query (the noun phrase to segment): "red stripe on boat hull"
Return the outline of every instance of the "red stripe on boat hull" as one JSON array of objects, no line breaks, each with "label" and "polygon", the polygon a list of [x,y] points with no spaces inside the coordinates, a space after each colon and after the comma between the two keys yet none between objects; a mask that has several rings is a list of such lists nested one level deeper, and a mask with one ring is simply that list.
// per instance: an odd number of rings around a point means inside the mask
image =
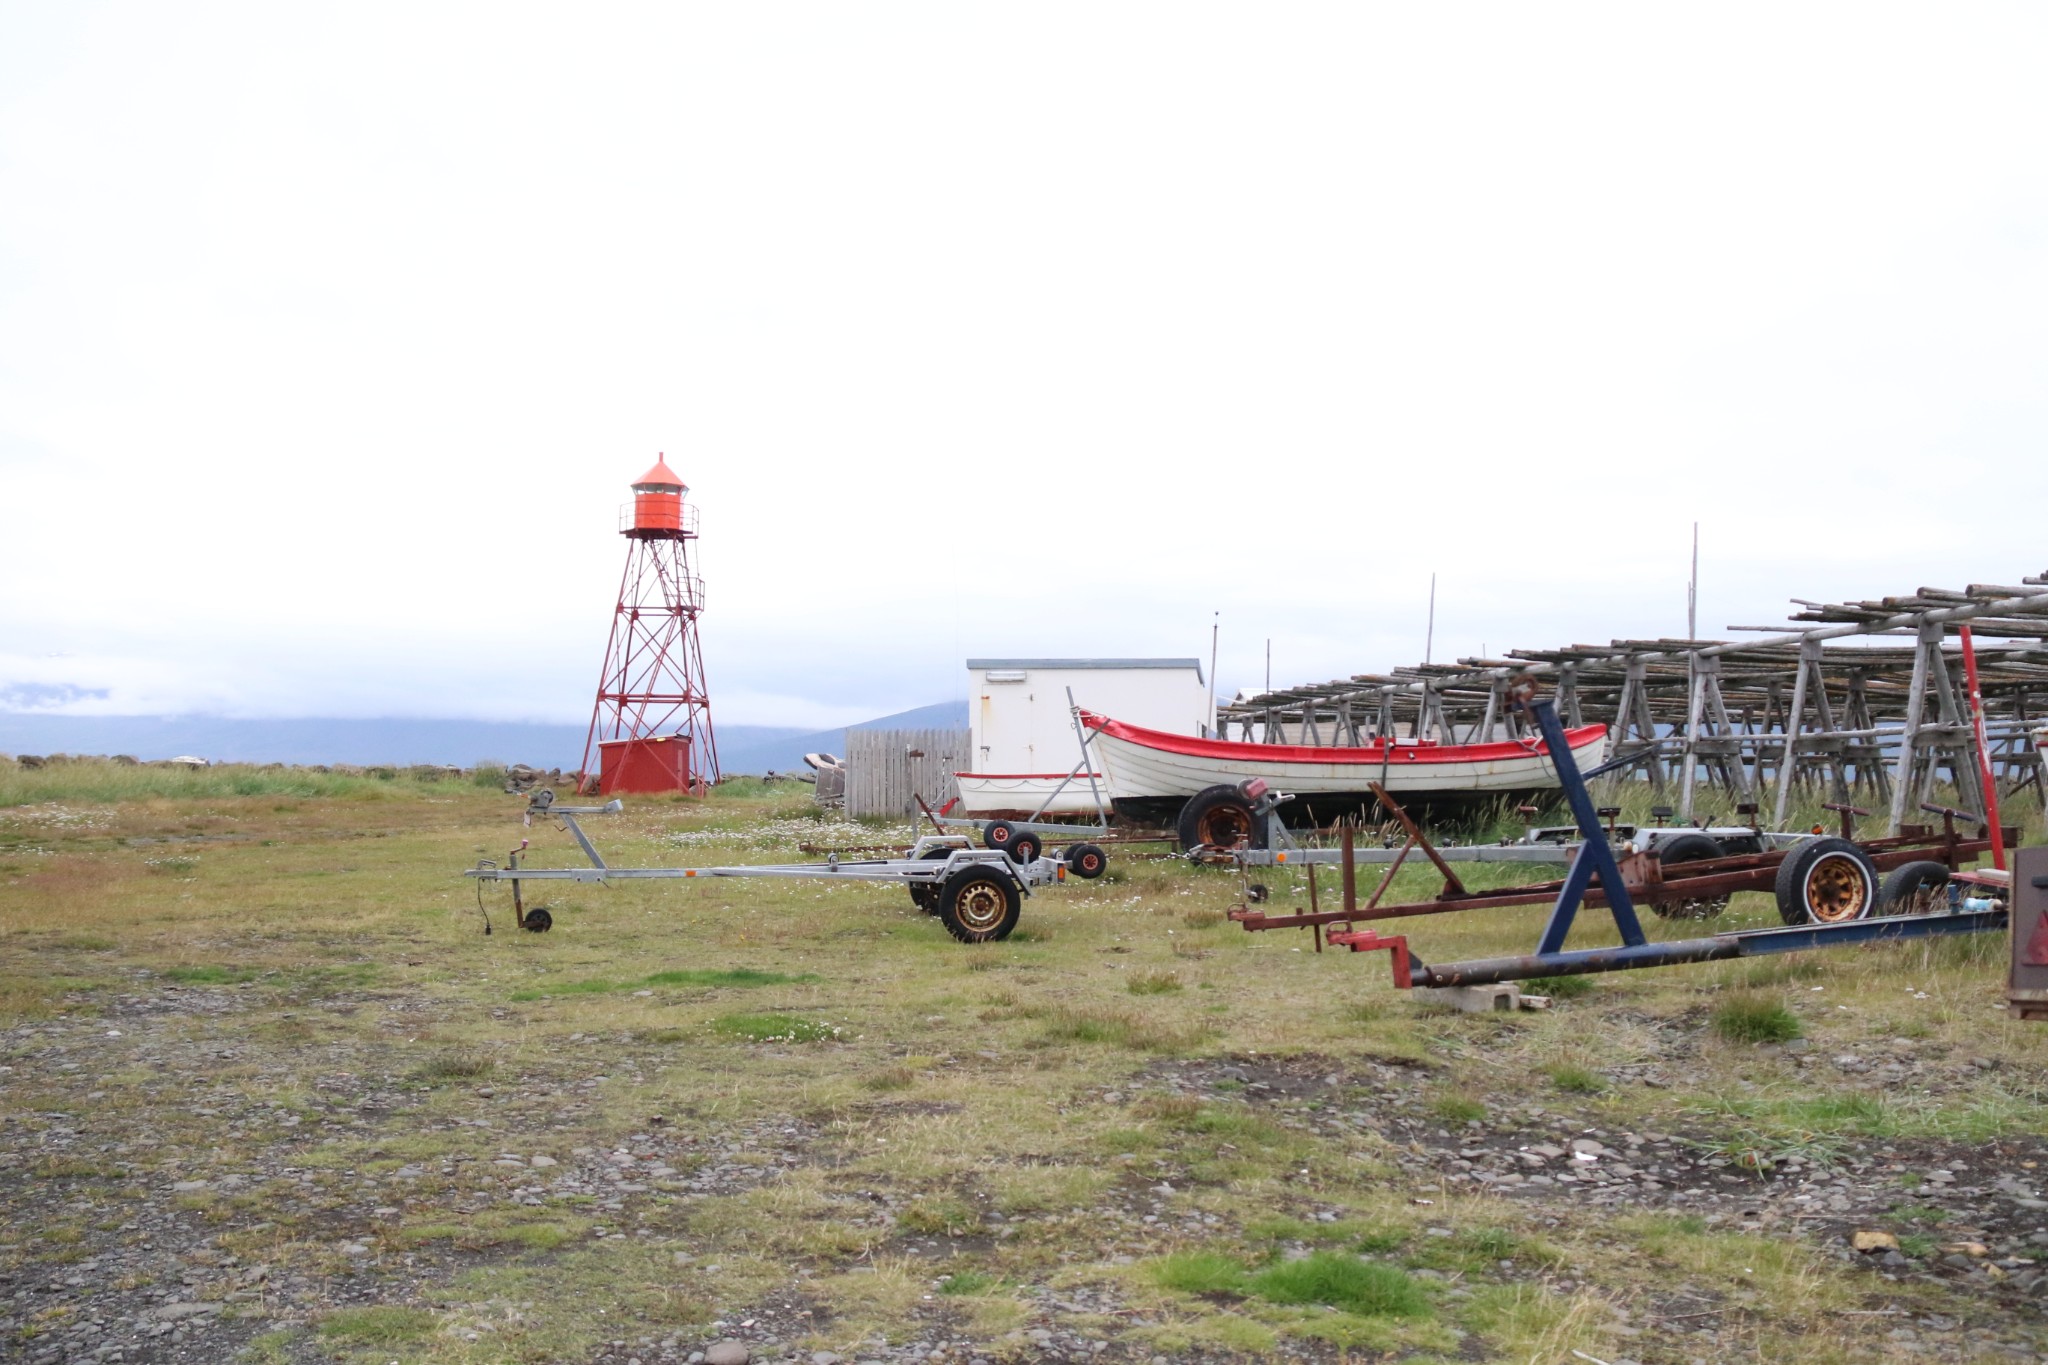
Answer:
[{"label": "red stripe on boat hull", "polygon": [[[1083,724],[1093,730],[1144,748],[1221,763],[1244,762],[1334,764],[1378,768],[1389,763],[1401,766],[1499,761],[1548,753],[1541,740],[1445,745],[1432,741],[1394,743],[1391,755],[1383,743],[1360,747],[1329,747],[1216,740],[1167,733],[1132,725],[1082,710],[1080,714]],[[1588,725],[1566,731],[1567,742],[1574,751],[1605,738],[1606,726]]]}]

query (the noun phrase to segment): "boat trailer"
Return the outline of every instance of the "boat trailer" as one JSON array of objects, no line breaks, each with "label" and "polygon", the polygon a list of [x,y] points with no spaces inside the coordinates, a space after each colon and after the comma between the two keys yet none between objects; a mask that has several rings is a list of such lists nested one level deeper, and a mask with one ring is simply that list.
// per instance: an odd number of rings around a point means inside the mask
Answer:
[{"label": "boat trailer", "polygon": [[[1540,729],[1582,840],[1562,882],[1468,893],[1408,817],[1408,850],[1420,845],[1446,878],[1445,893],[1430,901],[1384,906],[1377,904],[1402,862],[1396,858],[1366,905],[1358,906],[1347,830],[1343,906],[1330,912],[1314,908],[1314,870],[1311,864],[1311,913],[1273,916],[1247,906],[1230,913],[1249,931],[1308,926],[1323,941],[1357,951],[1388,950],[1397,988],[1465,986],[1735,958],[1841,944],[1990,931],[2006,927],[2010,878],[2005,870],[1959,871],[1962,861],[2017,843],[2017,830],[1987,827],[1981,839],[1958,838],[1952,809],[1929,807],[1944,816],[1945,836],[1932,840],[1925,829],[1859,845],[1852,840],[1854,808],[1834,807],[1843,817],[1843,837],[1809,837],[1786,850],[1666,865],[1643,853],[1618,862],[1589,791],[1564,739],[1553,701],[1535,696],[1533,680],[1523,677],[1513,684],[1509,695]],[[1371,928],[1325,930],[1328,925],[1475,909],[1538,904],[1549,899],[1553,907],[1533,954],[1429,965],[1413,954],[1404,936],[1381,936]],[[1639,898],[1667,917],[1716,915],[1735,891],[1776,890],[1786,926],[1651,943],[1635,910]],[[1565,944],[1581,906],[1606,904],[1623,943],[1595,949],[1567,950]],[[1881,868],[1920,887],[1908,902],[1922,913],[1881,915],[1876,875]]]},{"label": "boat trailer", "polygon": [[590,867],[536,868],[519,864],[530,842],[522,839],[503,865],[486,858],[463,874],[477,881],[478,905],[487,935],[492,931],[482,892],[484,882],[509,882],[516,926],[540,934],[552,929],[553,915],[545,906],[525,906],[522,884],[530,880],[607,884],[616,880],[764,877],[895,883],[904,886],[919,909],[938,918],[952,937],[967,944],[1007,939],[1021,916],[1022,900],[1037,887],[1064,880],[1070,872],[1086,880],[1100,876],[1106,864],[1102,851],[1084,843],[1022,861],[1003,851],[975,849],[965,835],[922,836],[900,858],[842,859],[835,855],[820,863],[741,865],[694,868],[622,868],[609,866],[580,825],[578,817],[615,814],[624,808],[618,799],[601,806],[556,806],[552,790],[533,792],[523,819],[529,826],[535,816],[554,819],[575,839],[590,863]]}]

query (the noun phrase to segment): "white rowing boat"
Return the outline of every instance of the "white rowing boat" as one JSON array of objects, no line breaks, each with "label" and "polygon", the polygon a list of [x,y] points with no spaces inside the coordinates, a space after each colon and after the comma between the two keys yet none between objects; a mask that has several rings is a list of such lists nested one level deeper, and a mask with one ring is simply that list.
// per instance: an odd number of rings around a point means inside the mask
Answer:
[{"label": "white rowing boat", "polygon": [[[1377,782],[1394,796],[1437,797],[1505,796],[1559,786],[1540,738],[1473,744],[1445,744],[1432,740],[1395,739],[1357,747],[1328,747],[1206,739],[1146,729],[1083,710],[1079,715],[1091,733],[1091,746],[1109,780],[1110,794],[1119,800],[1191,796],[1210,787],[1260,776],[1273,788],[1301,796],[1323,795],[1368,798],[1368,783]],[[1566,739],[1581,770],[1598,765],[1605,755],[1608,736],[1604,725],[1588,725],[1566,731]]]}]

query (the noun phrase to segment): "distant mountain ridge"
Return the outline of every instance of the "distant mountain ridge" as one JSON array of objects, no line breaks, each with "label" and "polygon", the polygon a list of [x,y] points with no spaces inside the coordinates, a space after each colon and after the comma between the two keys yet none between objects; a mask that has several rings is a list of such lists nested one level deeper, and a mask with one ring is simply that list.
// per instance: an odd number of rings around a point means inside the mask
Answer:
[{"label": "distant mountain ridge", "polygon": [[[131,755],[146,761],[190,754],[220,762],[315,764],[437,764],[471,766],[483,760],[571,770],[580,760],[588,726],[431,719],[233,719],[199,717],[83,716],[0,712],[0,754]],[[804,752],[826,751],[844,755],[847,729],[967,725],[967,702],[962,700],[938,703],[836,729],[815,731],[797,727],[718,725],[717,732],[721,770],[729,776],[801,769]]]},{"label": "distant mountain ridge", "polygon": [[844,758],[847,747],[846,736],[849,729],[926,728],[949,726],[965,729],[968,725],[968,704],[964,698],[955,701],[936,703],[837,729],[731,742],[722,728],[718,736],[722,771],[730,773],[760,773],[801,769],[803,755],[808,752],[829,752]]}]

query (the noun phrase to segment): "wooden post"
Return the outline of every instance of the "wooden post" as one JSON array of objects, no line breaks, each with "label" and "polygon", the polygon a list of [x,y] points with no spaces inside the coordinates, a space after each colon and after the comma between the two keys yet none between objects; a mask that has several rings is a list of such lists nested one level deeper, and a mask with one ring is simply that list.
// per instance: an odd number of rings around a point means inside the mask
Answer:
[{"label": "wooden post", "polygon": [[1687,822],[1693,818],[1693,800],[1697,768],[1696,743],[1702,716],[1704,696],[1704,679],[1700,666],[1701,662],[1696,651],[1690,655],[1689,668],[1690,679],[1688,716],[1682,749],[1681,795],[1679,818]]},{"label": "wooden post", "polygon": [[1789,709],[1785,719],[1783,748],[1777,775],[1777,787],[1772,825],[1774,829],[1783,830],[1787,818],[1791,786],[1796,776],[1798,738],[1803,725],[1806,693],[1811,675],[1818,670],[1819,641],[1803,641]]},{"label": "wooden post", "polygon": [[1917,788],[1913,778],[1928,677],[1930,640],[1934,650],[1938,651],[1945,636],[1945,628],[1939,625],[1922,625],[1918,631],[1905,715],[1892,774],[1891,800],[1888,815],[1887,834],[1896,835],[1903,821],[1910,794]]}]

